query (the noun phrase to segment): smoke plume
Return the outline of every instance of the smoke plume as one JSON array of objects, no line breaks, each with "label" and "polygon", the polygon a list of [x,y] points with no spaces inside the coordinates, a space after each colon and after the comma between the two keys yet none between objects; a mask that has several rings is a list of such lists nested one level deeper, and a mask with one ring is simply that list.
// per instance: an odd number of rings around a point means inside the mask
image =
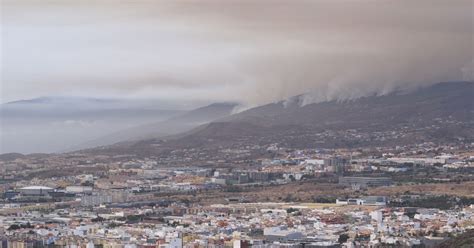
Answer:
[{"label": "smoke plume", "polygon": [[254,105],[280,100],[307,92],[306,103],[330,99],[354,98],[369,94],[384,94],[398,88],[412,88],[443,81],[473,80],[473,8],[471,0],[401,0],[395,1],[379,0],[252,1],[248,0],[150,1],[69,0],[65,1],[6,0],[2,10],[3,41],[2,52],[2,99],[7,100],[44,95],[60,95],[69,94],[103,96],[154,97],[180,99],[207,99],[211,101],[239,101]]}]

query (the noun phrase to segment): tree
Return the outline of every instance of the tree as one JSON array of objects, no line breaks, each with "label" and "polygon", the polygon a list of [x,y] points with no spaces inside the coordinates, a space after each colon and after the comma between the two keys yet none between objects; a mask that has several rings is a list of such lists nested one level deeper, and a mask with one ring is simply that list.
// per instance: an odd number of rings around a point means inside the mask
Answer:
[{"label": "tree", "polygon": [[290,214],[294,212],[297,212],[299,210],[294,208],[293,208],[289,208],[285,211],[289,214]]},{"label": "tree", "polygon": [[348,238],[349,240],[349,235],[345,233],[344,233],[340,235],[338,239],[338,242],[341,244],[347,242]]},{"label": "tree", "polygon": [[20,226],[16,224],[12,224],[7,230],[17,230],[22,228]]}]

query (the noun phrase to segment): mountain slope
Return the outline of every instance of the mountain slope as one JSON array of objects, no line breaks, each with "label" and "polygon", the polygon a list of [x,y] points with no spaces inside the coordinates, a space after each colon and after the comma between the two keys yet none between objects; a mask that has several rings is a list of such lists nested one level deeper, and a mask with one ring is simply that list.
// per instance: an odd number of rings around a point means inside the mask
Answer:
[{"label": "mountain slope", "polygon": [[300,106],[301,96],[293,98],[288,105],[284,102],[274,103],[251,109],[221,120],[227,122],[247,122],[266,126],[285,125],[316,125],[320,126],[335,125],[350,125],[357,128],[359,123],[365,125],[368,121],[385,125],[404,123],[410,123],[418,121],[429,121],[434,118],[444,118],[450,116],[455,119],[466,120],[472,117],[474,90],[474,83],[464,82],[457,83],[441,83],[409,93],[394,93],[383,96],[372,96],[344,102],[333,101],[309,104],[304,106]]},{"label": "mountain slope", "polygon": [[175,136],[158,139],[152,137],[124,146],[108,147],[107,152],[117,151],[147,155],[156,155],[179,149],[197,148],[216,151],[227,147],[238,148],[255,145],[262,146],[277,143],[284,147],[304,148],[313,147],[325,147],[329,148],[344,147],[391,146],[429,142],[474,142],[474,83],[464,82],[455,83],[442,83],[410,92],[398,92],[382,96],[371,96],[349,101],[330,101],[300,106],[301,96],[295,97],[291,101],[268,104],[225,117]]},{"label": "mountain slope", "polygon": [[216,103],[192,110],[191,110],[164,121],[156,122],[142,125],[118,131],[103,137],[91,141],[81,145],[77,149],[90,147],[107,145],[127,141],[135,141],[143,139],[147,139],[158,138],[176,134],[190,130],[198,126],[232,114],[232,110],[238,105],[234,103]]},{"label": "mountain slope", "polygon": [[174,143],[202,145],[209,139],[215,140],[214,144],[228,143],[245,140],[249,142],[263,144],[274,143],[282,143],[289,146],[320,146],[337,147],[367,145],[387,145],[399,143],[404,144],[412,142],[437,141],[445,141],[454,140],[459,138],[474,139],[474,99],[474,82],[454,82],[452,83],[441,83],[411,92],[397,92],[382,96],[371,96],[349,101],[331,101],[299,106],[300,97],[293,98],[290,104],[282,102],[269,104],[226,117],[191,132]]},{"label": "mountain slope", "polygon": [[464,233],[459,235],[444,242],[437,246],[435,247],[440,248],[451,248],[455,247],[460,248],[470,248],[474,247],[474,229],[469,229],[471,230],[468,230]]},{"label": "mountain slope", "polygon": [[[222,125],[211,125],[195,133],[189,135],[188,139],[206,134],[221,134],[225,137],[233,133],[238,136],[252,136],[263,143],[275,142],[293,146],[341,146],[376,145],[430,141],[446,141],[458,139],[474,139],[474,82],[454,82],[452,83],[441,83],[411,92],[397,92],[383,96],[371,96],[349,101],[330,101],[300,106],[301,97],[297,97],[291,100],[289,104],[282,102],[270,104],[255,108],[221,119]],[[259,135],[250,130],[241,130],[237,134],[234,127],[238,123],[245,123],[264,128],[263,135]],[[399,132],[392,135],[387,132]],[[374,135],[378,132],[387,134],[381,134]],[[354,133],[347,133],[348,129]]]}]

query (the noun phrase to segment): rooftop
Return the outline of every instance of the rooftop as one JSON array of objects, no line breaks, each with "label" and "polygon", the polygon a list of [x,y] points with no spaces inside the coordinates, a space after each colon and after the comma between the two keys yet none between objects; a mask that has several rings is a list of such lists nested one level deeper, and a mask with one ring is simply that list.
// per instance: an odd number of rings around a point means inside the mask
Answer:
[{"label": "rooftop", "polygon": [[43,186],[29,186],[21,188],[23,190],[50,190],[54,189],[49,187]]}]

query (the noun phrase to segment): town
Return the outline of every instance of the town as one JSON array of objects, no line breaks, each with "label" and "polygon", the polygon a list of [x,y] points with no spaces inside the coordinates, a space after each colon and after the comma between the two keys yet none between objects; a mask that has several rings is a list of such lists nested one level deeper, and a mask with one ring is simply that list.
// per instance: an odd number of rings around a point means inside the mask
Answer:
[{"label": "town", "polygon": [[[31,155],[5,154],[1,158],[0,247],[237,247],[386,247],[391,246],[414,247],[434,247],[456,236],[474,234],[474,144],[465,143],[440,145],[428,142],[415,145],[350,149],[311,148],[307,149],[284,147],[277,143],[265,146],[252,145],[241,148],[223,147],[219,151],[195,148],[171,151],[169,157],[145,157],[132,154],[111,155],[82,152]],[[193,159],[196,154],[205,159]]]}]

